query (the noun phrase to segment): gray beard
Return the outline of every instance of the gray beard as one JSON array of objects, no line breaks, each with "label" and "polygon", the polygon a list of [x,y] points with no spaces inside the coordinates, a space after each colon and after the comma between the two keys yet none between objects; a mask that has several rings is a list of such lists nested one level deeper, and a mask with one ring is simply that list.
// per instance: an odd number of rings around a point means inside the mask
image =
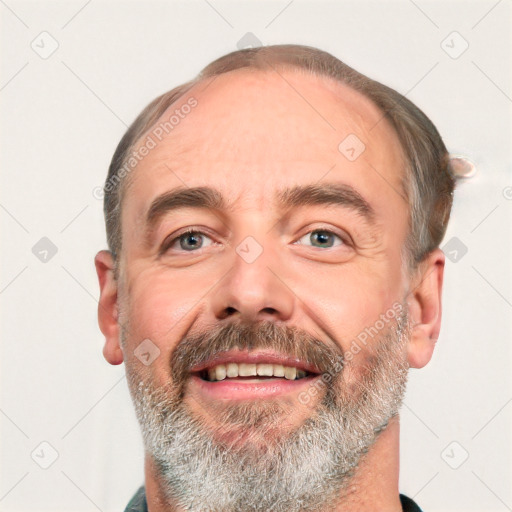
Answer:
[{"label": "gray beard", "polygon": [[[400,408],[405,393],[408,370],[405,348],[410,335],[408,313],[405,308],[400,315],[380,332],[367,346],[369,355],[363,368],[346,361],[330,382],[322,381],[309,417],[296,429],[284,429],[286,417],[293,414],[293,402],[274,398],[224,406],[214,419],[214,426],[188,407],[183,389],[174,382],[158,388],[135,371],[135,363],[126,366],[128,382],[143,436],[145,451],[151,456],[157,469],[159,485],[170,507],[178,507],[191,512],[306,512],[333,510],[348,493],[348,488],[363,457]],[[289,348],[285,341],[288,331],[269,323],[257,329],[261,339],[277,341],[244,346],[274,347],[278,348],[280,339]],[[202,342],[223,338],[226,349],[236,346],[226,331],[212,332]],[[349,385],[340,377],[354,371],[356,384]],[[230,432],[229,444],[221,437],[221,432]]]}]

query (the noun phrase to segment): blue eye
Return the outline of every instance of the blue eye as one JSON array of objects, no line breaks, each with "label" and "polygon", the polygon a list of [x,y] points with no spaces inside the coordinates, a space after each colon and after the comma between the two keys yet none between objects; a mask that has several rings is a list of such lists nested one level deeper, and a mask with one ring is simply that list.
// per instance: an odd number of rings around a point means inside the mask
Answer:
[{"label": "blue eye", "polygon": [[[166,249],[174,249],[192,252],[198,249],[211,245],[212,240],[206,235],[199,231],[189,230],[171,240],[167,245]],[[179,248],[174,247],[179,241]],[[205,239],[210,241],[209,243],[205,243]]]},{"label": "blue eye", "polygon": [[[215,242],[203,232],[193,229],[189,229],[168,241],[163,244],[161,252],[172,250],[179,252],[193,252],[211,245]],[[329,249],[338,246],[344,246],[349,245],[340,236],[329,230],[325,229],[316,229],[309,232],[298,240],[296,244],[304,245],[322,249]]]},{"label": "blue eye", "polygon": [[303,245],[309,245],[302,240],[307,239],[313,247],[324,248],[333,248],[336,237],[343,244],[336,244],[339,245],[345,245],[345,242],[341,238],[341,237],[331,231],[324,229],[318,229],[311,231],[299,239],[296,243]]}]

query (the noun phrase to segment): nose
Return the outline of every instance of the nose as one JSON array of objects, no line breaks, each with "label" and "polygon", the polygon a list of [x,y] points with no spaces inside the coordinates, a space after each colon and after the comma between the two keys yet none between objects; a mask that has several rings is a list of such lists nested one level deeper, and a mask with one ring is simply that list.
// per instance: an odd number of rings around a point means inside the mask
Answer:
[{"label": "nose", "polygon": [[[285,321],[289,320],[293,314],[295,304],[297,299],[287,283],[288,279],[277,258],[272,255],[270,251],[265,250],[255,259],[249,258],[242,252],[243,246],[241,251],[233,251],[231,269],[219,284],[214,293],[212,305],[214,315],[219,321],[231,317],[241,321],[254,322],[262,320]],[[254,251],[254,246],[249,248]]]}]

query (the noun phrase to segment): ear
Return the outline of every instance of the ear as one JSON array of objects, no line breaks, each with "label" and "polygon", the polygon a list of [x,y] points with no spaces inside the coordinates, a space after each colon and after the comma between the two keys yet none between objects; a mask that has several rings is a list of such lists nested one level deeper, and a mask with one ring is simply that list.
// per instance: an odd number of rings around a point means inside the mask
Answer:
[{"label": "ear", "polygon": [[438,248],[429,254],[425,260],[420,264],[413,282],[413,286],[408,295],[408,303],[412,327],[411,338],[408,345],[407,353],[409,365],[414,368],[422,368],[430,361],[439,335],[441,322],[442,311],[441,300],[445,258],[444,253]]},{"label": "ear", "polygon": [[120,346],[118,316],[118,303],[117,305],[118,287],[117,282],[114,277],[114,264],[113,257],[110,251],[102,250],[95,257],[95,265],[100,287],[100,298],[98,306],[98,322],[101,330],[105,337],[105,344],[103,350],[103,355],[108,362],[113,365],[117,365],[123,363],[123,354]]}]

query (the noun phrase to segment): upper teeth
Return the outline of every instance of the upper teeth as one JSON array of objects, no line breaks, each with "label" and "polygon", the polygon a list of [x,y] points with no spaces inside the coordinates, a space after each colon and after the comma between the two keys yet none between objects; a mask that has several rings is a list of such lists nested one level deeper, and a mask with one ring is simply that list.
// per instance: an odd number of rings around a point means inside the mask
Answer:
[{"label": "upper teeth", "polygon": [[306,377],[307,373],[305,371],[292,367],[284,366],[279,364],[257,363],[229,363],[225,364],[220,364],[208,369],[208,377],[210,381],[217,380],[217,381],[232,377],[245,376],[266,376],[283,377],[289,380],[293,380]]}]

